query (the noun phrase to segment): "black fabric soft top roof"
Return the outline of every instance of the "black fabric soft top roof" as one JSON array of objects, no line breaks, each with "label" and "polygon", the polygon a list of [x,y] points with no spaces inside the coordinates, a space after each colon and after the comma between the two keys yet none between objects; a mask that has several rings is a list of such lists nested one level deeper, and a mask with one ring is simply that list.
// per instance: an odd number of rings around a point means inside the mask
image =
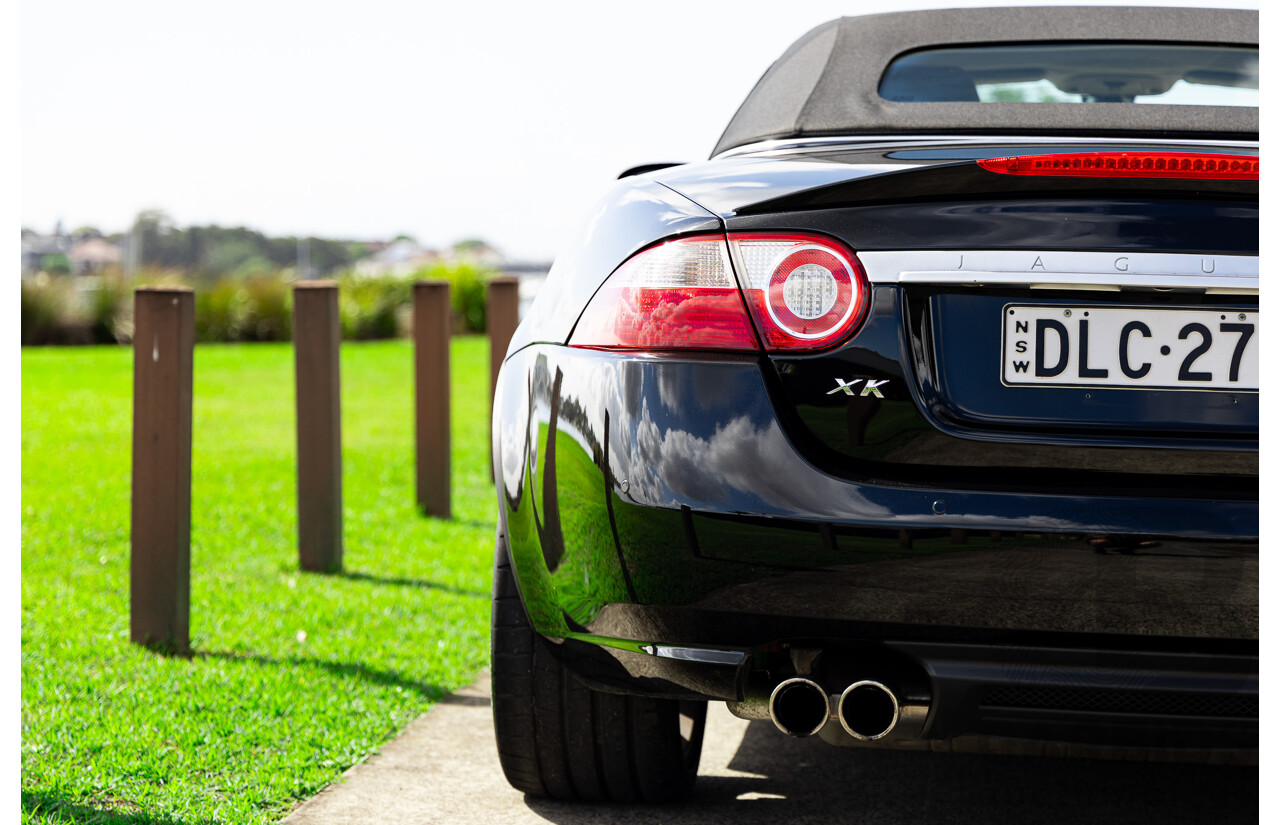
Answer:
[{"label": "black fabric soft top roof", "polygon": [[825,135],[954,133],[983,134],[1142,134],[1150,136],[1205,136],[1255,138],[1258,131],[1258,110],[1250,107],[1110,103],[896,102],[880,98],[877,89],[886,67],[897,56],[920,48],[952,45],[1079,41],[1124,41],[1257,46],[1258,12],[1247,10],[1139,7],[1047,7],[991,8],[916,11],[842,18],[820,25],[799,39],[763,75],[730,122],[712,154],[761,140]]}]

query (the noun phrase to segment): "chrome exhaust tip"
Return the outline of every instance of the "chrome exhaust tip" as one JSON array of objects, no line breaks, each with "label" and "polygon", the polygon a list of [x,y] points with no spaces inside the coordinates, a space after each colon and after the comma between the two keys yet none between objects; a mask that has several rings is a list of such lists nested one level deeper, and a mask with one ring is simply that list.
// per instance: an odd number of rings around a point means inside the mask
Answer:
[{"label": "chrome exhaust tip", "polygon": [[769,702],[769,717],[778,729],[789,736],[806,737],[818,733],[827,722],[830,711],[828,695],[824,689],[815,682],[807,678],[798,677],[784,680],[773,689]]},{"label": "chrome exhaust tip", "polygon": [[901,713],[898,700],[893,691],[880,682],[864,680],[852,684],[841,694],[838,705],[838,717],[842,726],[851,736],[864,741],[874,741],[888,735],[898,723]]}]

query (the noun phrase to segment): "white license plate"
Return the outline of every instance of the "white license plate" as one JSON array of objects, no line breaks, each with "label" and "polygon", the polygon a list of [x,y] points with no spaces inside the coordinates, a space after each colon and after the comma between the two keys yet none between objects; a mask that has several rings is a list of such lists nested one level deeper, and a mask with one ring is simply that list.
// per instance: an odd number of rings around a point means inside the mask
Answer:
[{"label": "white license plate", "polygon": [[1002,380],[1007,386],[1048,385],[1145,389],[1189,389],[1231,391],[1257,391],[1259,370],[1258,313],[1201,309],[1104,308],[1008,305],[1004,309],[1003,327]]}]

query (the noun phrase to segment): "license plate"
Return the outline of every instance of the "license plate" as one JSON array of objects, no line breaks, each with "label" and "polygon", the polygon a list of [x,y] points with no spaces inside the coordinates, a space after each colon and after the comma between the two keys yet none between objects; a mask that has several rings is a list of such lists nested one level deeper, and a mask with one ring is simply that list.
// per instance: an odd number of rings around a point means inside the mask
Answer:
[{"label": "license plate", "polygon": [[1220,391],[1254,391],[1258,390],[1258,313],[1197,309],[1103,308],[1008,305],[1004,309],[1002,365],[1002,383],[1013,386],[1044,385],[1141,389],[1190,389]]}]

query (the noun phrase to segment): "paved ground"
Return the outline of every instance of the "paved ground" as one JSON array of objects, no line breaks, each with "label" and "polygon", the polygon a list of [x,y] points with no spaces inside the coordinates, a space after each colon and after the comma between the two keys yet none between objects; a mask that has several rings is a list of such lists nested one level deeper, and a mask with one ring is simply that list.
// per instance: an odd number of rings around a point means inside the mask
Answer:
[{"label": "paved ground", "polygon": [[719,702],[711,706],[696,799],[682,806],[580,806],[529,798],[511,789],[503,779],[495,753],[486,674],[472,686],[446,700],[410,725],[403,735],[286,817],[285,825],[322,825],[426,823],[557,823],[561,825],[631,825],[635,823],[697,823],[701,825],[803,825],[807,823],[942,823],[1214,822],[1243,823],[1257,821],[1258,772],[1252,767],[1133,763],[1098,760],[870,751],[831,747],[817,739],[797,740],[782,736],[767,722],[745,722],[730,715]]}]

